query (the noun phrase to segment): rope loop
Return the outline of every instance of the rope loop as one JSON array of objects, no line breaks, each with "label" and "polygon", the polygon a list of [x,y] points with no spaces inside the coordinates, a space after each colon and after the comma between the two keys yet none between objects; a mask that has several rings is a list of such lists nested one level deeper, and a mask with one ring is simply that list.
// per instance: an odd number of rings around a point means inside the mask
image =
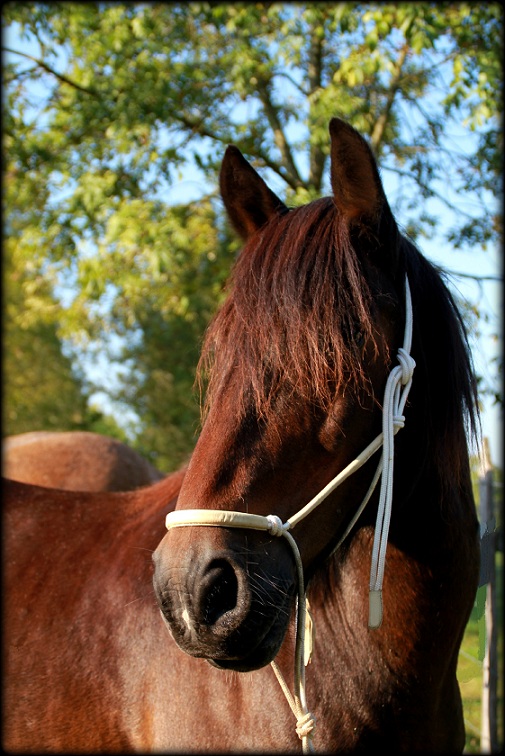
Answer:
[{"label": "rope loop", "polygon": [[297,719],[296,727],[296,731],[300,739],[308,737],[310,733],[312,733],[315,728],[316,724],[316,720],[313,714],[306,712],[303,716]]},{"label": "rope loop", "polygon": [[406,385],[412,380],[414,369],[416,365],[415,360],[411,356],[404,348],[400,347],[397,354],[398,361],[401,367],[401,384]]},{"label": "rope loop", "polygon": [[281,518],[275,515],[267,515],[266,518],[269,523],[268,528],[268,532],[275,536],[282,536],[284,532],[288,529],[289,525],[282,522]]},{"label": "rope loop", "polygon": [[395,434],[398,430],[399,430],[403,428],[405,424],[405,416],[403,415],[394,415],[393,418],[393,425]]}]

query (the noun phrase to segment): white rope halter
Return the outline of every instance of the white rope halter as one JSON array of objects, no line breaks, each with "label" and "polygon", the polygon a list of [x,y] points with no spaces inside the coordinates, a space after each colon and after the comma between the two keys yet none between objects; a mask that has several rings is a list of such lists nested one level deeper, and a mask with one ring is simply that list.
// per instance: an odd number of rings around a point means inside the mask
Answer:
[{"label": "white rope halter", "polygon": [[369,592],[369,628],[378,629],[382,622],[382,589],[393,493],[394,436],[404,425],[403,411],[410,390],[415,362],[411,356],[413,314],[410,287],[406,276],[405,283],[406,315],[403,346],[398,351],[397,355],[399,364],[393,368],[388,377],[384,394],[382,431],[361,453],[298,512],[284,522],[276,515],[263,516],[233,511],[221,511],[192,509],[171,511],[166,518],[166,529],[183,526],[213,526],[243,528],[266,531],[275,536],[283,536],[290,544],[295,561],[298,579],[297,618],[295,656],[294,694],[291,693],[275,661],[271,664],[283,691],[297,720],[296,731],[301,740],[304,754],[315,750],[312,741],[315,719],[307,708],[305,688],[305,666],[309,660],[305,655],[306,632],[311,633],[311,623],[307,608],[302,561],[296,541],[288,531],[295,526],[311,512],[346,479],[364,465],[382,445],[383,451],[368,491],[334,550],[338,549],[356,522],[369,500],[382,474],[380,494],[372,553]]}]

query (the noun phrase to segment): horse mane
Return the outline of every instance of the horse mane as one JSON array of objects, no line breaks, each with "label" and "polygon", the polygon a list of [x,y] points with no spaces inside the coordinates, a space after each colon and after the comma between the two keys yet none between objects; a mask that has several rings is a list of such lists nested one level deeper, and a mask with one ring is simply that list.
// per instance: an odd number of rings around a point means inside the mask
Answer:
[{"label": "horse mane", "polygon": [[423,456],[435,460],[439,479],[446,491],[457,487],[464,469],[468,469],[467,452],[468,443],[473,441],[478,447],[480,436],[480,423],[478,403],[478,393],[466,328],[458,307],[445,282],[446,276],[441,268],[430,263],[408,238],[400,237],[401,252],[411,287],[414,315],[412,352],[416,361],[416,366],[409,403],[416,406],[420,417],[419,432],[424,438],[424,449]]},{"label": "horse mane", "polygon": [[[282,424],[282,418],[275,405],[278,387],[282,382],[284,401],[303,401],[327,413],[339,392],[364,388],[373,391],[362,366],[360,340],[375,344],[372,299],[377,296],[373,280],[367,281],[363,265],[353,246],[363,242],[350,232],[347,223],[336,207],[332,198],[326,197],[292,210],[269,221],[248,240],[236,262],[228,286],[228,297],[207,330],[197,371],[200,388],[207,384],[203,415],[229,381],[234,381],[237,417],[241,417],[252,400],[257,417]],[[391,234],[391,245],[396,245],[401,269],[395,272],[398,280],[407,272],[412,293],[414,314],[413,353],[416,365],[410,403],[419,406],[424,461],[435,459],[443,485],[454,485],[466,457],[466,429],[478,437],[477,391],[464,323],[439,270],[425,259],[410,240],[396,232]]]},{"label": "horse mane", "polygon": [[354,384],[364,385],[367,381],[358,354],[356,335],[373,340],[373,320],[371,316],[371,293],[352,245],[347,226],[341,219],[331,198],[323,198],[278,217],[268,223],[248,241],[236,262],[230,280],[228,297],[207,331],[198,368],[200,386],[208,376],[205,410],[233,375],[238,390],[237,409],[244,408],[252,397],[258,417],[269,417],[279,384],[288,385],[292,398],[308,402],[327,412],[331,406],[336,393]]}]

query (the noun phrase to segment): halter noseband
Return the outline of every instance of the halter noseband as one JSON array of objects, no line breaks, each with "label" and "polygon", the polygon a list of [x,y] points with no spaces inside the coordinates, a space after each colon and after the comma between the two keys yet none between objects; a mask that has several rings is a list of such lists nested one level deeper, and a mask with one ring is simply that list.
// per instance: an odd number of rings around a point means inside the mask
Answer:
[{"label": "halter noseband", "polygon": [[380,494],[372,553],[369,592],[369,628],[378,629],[382,622],[382,588],[393,493],[394,435],[404,424],[403,410],[411,387],[415,362],[411,356],[413,312],[409,281],[405,277],[405,322],[403,347],[399,348],[397,355],[399,364],[392,369],[388,377],[384,394],[382,431],[364,450],[299,511],[284,522],[276,515],[261,516],[242,512],[200,509],[177,510],[169,513],[166,518],[166,529],[184,526],[212,526],[241,528],[267,531],[273,535],[285,537],[291,547],[298,572],[297,630],[296,635],[294,696],[290,692],[275,661],[271,663],[284,693],[297,720],[296,731],[302,741],[304,753],[313,751],[312,734],[316,721],[307,708],[305,692],[305,667],[304,660],[306,627],[310,627],[306,604],[303,569],[300,553],[295,540],[289,531],[311,512],[346,479],[364,465],[382,445],[383,451],[368,491],[334,550],[338,549],[362,513],[382,475]]}]

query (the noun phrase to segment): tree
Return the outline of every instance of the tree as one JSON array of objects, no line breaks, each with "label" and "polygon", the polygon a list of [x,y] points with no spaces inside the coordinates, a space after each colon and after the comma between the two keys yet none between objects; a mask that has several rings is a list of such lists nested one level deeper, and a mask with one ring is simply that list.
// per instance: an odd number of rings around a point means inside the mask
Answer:
[{"label": "tree", "polygon": [[88,405],[88,396],[84,379],[63,349],[52,316],[60,308],[46,283],[30,276],[26,266],[22,265],[10,240],[5,240],[3,261],[4,295],[7,302],[3,335],[4,358],[3,363],[4,385],[4,402],[3,431],[5,436],[37,430],[92,430],[121,438],[122,434],[114,420]]},{"label": "tree", "polygon": [[[34,281],[40,273],[51,288],[67,286],[67,295],[57,314],[59,332],[77,355],[107,348],[118,363],[131,367],[118,394],[135,406],[141,420],[138,441],[145,453],[156,447],[165,467],[175,466],[191,448],[197,416],[196,400],[185,406],[204,322],[219,302],[221,288],[238,245],[232,244],[215,193],[217,171],[226,144],[235,143],[286,201],[293,205],[327,192],[328,119],[339,114],[368,136],[381,161],[384,178],[394,178],[395,210],[409,220],[407,231],[413,236],[433,234],[440,224],[432,200],[453,212],[445,234],[449,247],[495,245],[501,237],[500,208],[488,205],[501,183],[501,88],[502,12],[499,4],[376,3],[194,3],[175,4],[49,3],[8,4],[4,10],[6,25],[16,23],[38,49],[11,57],[5,67],[7,97],[4,124],[7,171],[7,226],[19,249],[30,261]],[[188,166],[196,170],[202,185],[200,201],[190,207],[168,207],[164,199]],[[472,150],[462,153],[456,140],[464,133],[473,137]],[[129,346],[117,350],[114,334]],[[471,213],[460,199],[472,197]]]}]

